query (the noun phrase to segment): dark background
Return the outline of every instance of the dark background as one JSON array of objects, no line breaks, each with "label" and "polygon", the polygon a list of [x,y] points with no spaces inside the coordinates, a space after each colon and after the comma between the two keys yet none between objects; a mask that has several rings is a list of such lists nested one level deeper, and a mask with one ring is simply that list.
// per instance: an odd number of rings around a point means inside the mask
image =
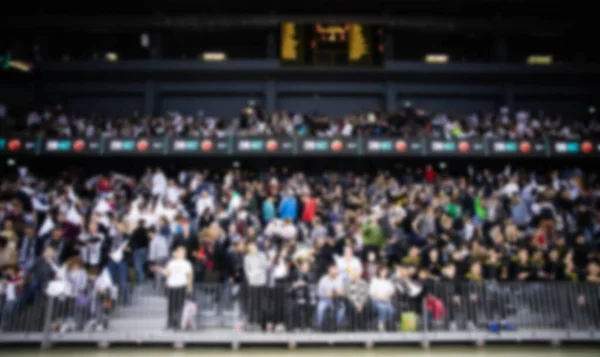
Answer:
[{"label": "dark background", "polygon": [[[129,115],[134,111],[157,115],[175,110],[194,115],[199,109],[210,115],[233,117],[251,99],[270,110],[283,109],[340,116],[349,112],[379,109],[397,111],[407,101],[433,112],[444,111],[457,115],[483,110],[494,110],[501,105],[575,117],[586,115],[589,106],[599,103],[600,47],[595,45],[596,13],[581,5],[563,1],[426,0],[374,1],[277,1],[156,1],[96,2],[55,1],[44,3],[12,3],[0,13],[0,54],[10,51],[14,58],[33,61],[36,69],[28,74],[0,72],[0,98],[17,116],[31,109],[60,103],[75,114]],[[383,31],[383,62],[380,66],[365,68],[306,66],[288,67],[279,62],[279,24],[284,21],[292,21],[302,25],[356,22]],[[545,67],[525,65],[525,58],[532,54],[552,54],[555,64]],[[197,58],[203,51],[224,51],[230,60],[222,63],[205,63]],[[422,60],[427,53],[449,54],[450,63],[443,65],[427,65]],[[105,52],[116,52],[120,56],[117,64],[104,61]],[[151,45],[144,49],[140,44],[141,34],[149,35]]]}]

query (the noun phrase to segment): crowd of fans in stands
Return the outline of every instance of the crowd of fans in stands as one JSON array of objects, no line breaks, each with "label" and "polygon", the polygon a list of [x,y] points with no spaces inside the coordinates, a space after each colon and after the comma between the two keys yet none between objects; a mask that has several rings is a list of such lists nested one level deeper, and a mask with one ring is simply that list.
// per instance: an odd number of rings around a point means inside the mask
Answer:
[{"label": "crowd of fans in stands", "polygon": [[[422,169],[372,175],[334,172],[312,175],[275,168],[265,173],[232,169],[222,173],[186,169],[171,177],[160,168],[150,168],[140,178],[112,172],[84,178],[67,173],[51,180],[36,176],[21,167],[18,177],[0,177],[0,267],[3,273],[2,324],[6,322],[40,293],[70,296],[81,311],[104,311],[93,302],[119,299],[128,303],[132,285],[144,285],[149,276],[165,275],[169,299],[169,327],[176,327],[186,300],[196,287],[206,284],[242,285],[247,323],[269,330],[286,325],[284,303],[273,303],[273,299],[291,294],[293,314],[300,314],[293,328],[323,327],[333,311],[335,323],[364,329],[364,311],[373,308],[376,328],[386,329],[399,312],[394,300],[404,296],[410,305],[415,298],[434,292],[439,281],[451,283],[450,299],[441,298],[443,304],[465,305],[470,302],[460,300],[462,282],[503,281],[538,281],[600,282],[599,253],[600,232],[597,211],[600,200],[596,177],[576,170],[545,175],[522,171],[512,172],[470,171],[462,177],[450,177],[429,166]],[[475,312],[466,311],[468,321],[476,321]],[[76,329],[86,322],[74,316]],[[472,304],[478,296],[469,294]],[[418,312],[418,305],[406,308]]]},{"label": "crowd of fans in stands", "polygon": [[252,104],[244,108],[237,118],[220,118],[211,113],[182,114],[174,112],[160,117],[150,117],[134,114],[128,117],[114,118],[68,114],[59,105],[56,109],[30,112],[24,121],[16,120],[13,130],[57,137],[92,137],[96,136],[113,137],[117,136],[132,137],[169,135],[176,136],[222,136],[234,133],[241,135],[288,135],[311,136],[401,136],[408,137],[429,136],[446,139],[479,136],[491,138],[516,139],[521,138],[532,139],[547,136],[570,139],[596,137],[600,135],[600,124],[592,107],[588,117],[582,118],[563,117],[539,112],[532,113],[522,110],[511,111],[508,107],[502,107],[496,112],[482,112],[464,116],[458,116],[440,113],[431,113],[408,106],[394,114],[377,111],[352,113],[342,118],[331,118],[324,115],[279,111],[267,114],[262,108]]}]

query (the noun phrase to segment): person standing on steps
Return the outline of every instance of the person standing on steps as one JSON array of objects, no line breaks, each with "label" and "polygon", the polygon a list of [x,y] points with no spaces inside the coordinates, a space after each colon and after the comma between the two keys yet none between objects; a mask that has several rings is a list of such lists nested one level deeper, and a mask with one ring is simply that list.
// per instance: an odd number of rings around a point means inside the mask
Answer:
[{"label": "person standing on steps", "polygon": [[147,260],[149,243],[149,233],[144,220],[139,220],[137,226],[133,232],[131,236],[131,244],[133,252],[133,262],[137,277],[137,281],[139,285],[142,285],[144,281],[146,276],[145,265]]},{"label": "person standing on steps", "polygon": [[186,258],[186,248],[182,245],[175,247],[173,255],[171,259],[164,268],[159,266],[154,266],[152,269],[166,277],[168,308],[168,315],[167,328],[172,328],[177,329],[179,326],[182,312],[186,296],[192,293],[193,281],[193,271],[191,263]]}]

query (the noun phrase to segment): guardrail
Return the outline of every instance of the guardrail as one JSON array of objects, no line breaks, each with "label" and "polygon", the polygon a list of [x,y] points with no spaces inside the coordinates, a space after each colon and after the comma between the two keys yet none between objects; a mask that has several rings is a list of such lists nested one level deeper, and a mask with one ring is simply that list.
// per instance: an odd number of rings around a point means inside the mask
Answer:
[{"label": "guardrail", "polygon": [[389,302],[377,301],[369,297],[355,298],[340,296],[329,299],[319,298],[316,294],[316,286],[296,286],[289,284],[276,284],[270,287],[249,287],[236,284],[201,284],[190,295],[183,291],[169,292],[159,284],[137,287],[127,305],[103,295],[92,299],[36,297],[33,301],[18,306],[10,315],[2,314],[0,343],[41,343],[45,345],[60,343],[111,343],[222,344],[236,346],[247,344],[334,344],[419,343],[427,346],[431,343],[456,342],[558,342],[563,341],[600,342],[600,284],[546,283],[505,283],[485,282],[480,284],[464,283],[436,283],[413,296],[396,293]]},{"label": "guardrail", "polygon": [[307,157],[329,155],[343,156],[412,157],[438,157],[442,158],[463,157],[469,158],[486,157],[509,158],[549,158],[600,157],[600,140],[584,139],[567,140],[547,138],[532,140],[504,140],[481,138],[455,139],[450,140],[426,138],[372,137],[338,137],[330,138],[287,136],[276,136],[270,137],[256,136],[229,135],[222,137],[193,137],[103,138],[50,138],[21,136],[17,137],[0,137],[0,154],[9,155],[83,157],[91,156],[186,157],[260,156],[302,156]]}]

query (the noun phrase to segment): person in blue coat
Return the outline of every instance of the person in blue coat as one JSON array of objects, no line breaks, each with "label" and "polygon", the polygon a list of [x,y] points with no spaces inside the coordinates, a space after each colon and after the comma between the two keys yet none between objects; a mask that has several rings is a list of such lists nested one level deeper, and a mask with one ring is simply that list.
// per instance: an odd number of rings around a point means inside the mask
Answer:
[{"label": "person in blue coat", "polygon": [[273,197],[269,197],[263,202],[262,211],[262,217],[264,222],[266,223],[272,220],[276,216],[274,200]]},{"label": "person in blue coat", "polygon": [[281,201],[279,207],[279,215],[282,220],[288,218],[292,220],[292,221],[296,221],[297,217],[297,203],[296,198],[292,194],[287,192]]}]

